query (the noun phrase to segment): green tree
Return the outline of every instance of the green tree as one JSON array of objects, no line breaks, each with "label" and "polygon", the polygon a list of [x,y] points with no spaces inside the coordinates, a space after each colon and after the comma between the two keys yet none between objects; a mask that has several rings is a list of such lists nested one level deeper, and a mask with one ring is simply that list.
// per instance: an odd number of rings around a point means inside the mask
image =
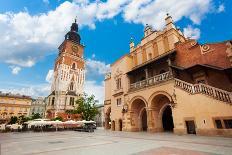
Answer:
[{"label": "green tree", "polygon": [[37,119],[42,118],[39,113],[36,113],[32,115],[32,119]]},{"label": "green tree", "polygon": [[19,119],[15,116],[12,116],[10,120],[9,124],[15,124],[18,120]]},{"label": "green tree", "polygon": [[95,100],[95,96],[94,95],[88,96],[85,92],[84,95],[76,101],[77,106],[78,105],[75,111],[76,113],[81,114],[83,120],[88,120],[86,121],[93,120],[96,115],[100,113],[99,112],[96,106],[96,105],[98,102],[99,101]]},{"label": "green tree", "polygon": [[52,121],[57,121],[55,120],[63,121],[63,118],[60,116],[53,118]]},{"label": "green tree", "polygon": [[30,120],[31,120],[30,117],[26,117],[23,115],[22,115],[18,117],[18,123],[21,124]]}]

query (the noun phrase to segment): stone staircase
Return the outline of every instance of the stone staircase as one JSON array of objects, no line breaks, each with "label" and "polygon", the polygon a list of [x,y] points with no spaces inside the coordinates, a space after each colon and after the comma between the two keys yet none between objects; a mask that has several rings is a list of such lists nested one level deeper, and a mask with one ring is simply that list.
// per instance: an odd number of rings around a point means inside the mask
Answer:
[{"label": "stone staircase", "polygon": [[206,95],[215,99],[218,100],[225,102],[231,105],[232,105],[232,92],[230,92],[220,89],[204,84],[191,84],[184,81],[178,79],[174,79],[175,81],[175,87],[177,87],[193,95],[194,94],[201,94]]}]

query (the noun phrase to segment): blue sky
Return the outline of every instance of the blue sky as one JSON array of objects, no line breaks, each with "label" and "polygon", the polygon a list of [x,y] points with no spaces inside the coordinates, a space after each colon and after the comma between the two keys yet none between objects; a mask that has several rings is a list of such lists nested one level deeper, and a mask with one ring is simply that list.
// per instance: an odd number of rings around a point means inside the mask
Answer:
[{"label": "blue sky", "polygon": [[107,0],[101,1],[75,0],[71,1],[57,0],[0,0],[0,90],[5,91],[10,91],[35,97],[48,95],[50,91],[51,75],[55,58],[57,57],[57,47],[62,43],[64,36],[69,30],[71,24],[76,16],[80,27],[80,33],[82,38],[81,42],[86,46],[85,51],[85,58],[87,62],[87,75],[85,92],[93,94],[102,102],[104,93],[103,81],[104,75],[109,69],[109,65],[123,55],[129,52],[129,41],[132,36],[137,44],[143,36],[143,30],[146,23],[159,30],[163,28],[164,24],[164,19],[167,12],[171,14],[176,24],[186,36],[197,39],[201,43],[214,42],[228,40],[232,39],[232,0],[221,0],[217,1],[211,0],[165,0]]}]

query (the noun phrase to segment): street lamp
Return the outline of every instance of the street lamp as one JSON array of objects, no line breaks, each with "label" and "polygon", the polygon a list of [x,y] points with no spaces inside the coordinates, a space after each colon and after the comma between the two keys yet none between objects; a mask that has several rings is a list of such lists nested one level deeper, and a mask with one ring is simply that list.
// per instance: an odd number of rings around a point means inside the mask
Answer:
[{"label": "street lamp", "polygon": [[122,109],[122,113],[127,113],[128,109],[128,105],[126,104],[124,104]]}]

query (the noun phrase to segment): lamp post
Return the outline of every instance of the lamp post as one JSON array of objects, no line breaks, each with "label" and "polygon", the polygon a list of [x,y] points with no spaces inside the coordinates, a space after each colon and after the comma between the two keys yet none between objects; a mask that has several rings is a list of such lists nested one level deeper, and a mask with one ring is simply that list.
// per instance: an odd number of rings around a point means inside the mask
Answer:
[{"label": "lamp post", "polygon": [[128,105],[126,104],[124,104],[122,110],[122,112],[123,114],[128,112]]}]

